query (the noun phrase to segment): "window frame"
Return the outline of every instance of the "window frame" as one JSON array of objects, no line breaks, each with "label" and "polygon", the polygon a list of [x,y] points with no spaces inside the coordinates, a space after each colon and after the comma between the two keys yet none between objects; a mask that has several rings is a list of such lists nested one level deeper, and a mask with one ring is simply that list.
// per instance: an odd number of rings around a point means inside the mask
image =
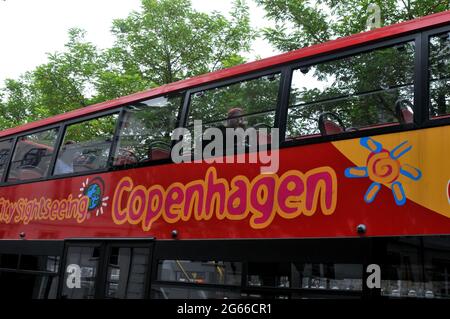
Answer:
[{"label": "window frame", "polygon": [[430,48],[429,44],[432,37],[446,32],[450,32],[450,25],[446,25],[444,26],[430,29],[422,32],[420,40],[422,45],[421,56],[420,73],[422,81],[420,88],[418,88],[423,105],[423,113],[422,115],[423,127],[432,127],[450,124],[450,112],[446,118],[434,119],[430,119],[430,97],[430,83],[429,64]]},{"label": "window frame", "polygon": [[150,237],[148,238],[101,238],[97,239],[93,238],[73,238],[64,240],[64,248],[63,253],[60,259],[60,269],[57,293],[57,299],[62,299],[63,284],[66,271],[66,267],[68,251],[70,247],[95,247],[100,249],[99,261],[97,268],[97,274],[95,280],[95,284],[94,293],[95,299],[105,299],[106,293],[105,294],[107,273],[110,254],[113,247],[132,248],[147,248],[149,251],[147,262],[147,267],[145,275],[146,279],[144,285],[144,294],[142,299],[147,299],[150,291],[150,287],[153,255],[154,249],[154,238]]},{"label": "window frame", "polygon": [[[169,158],[154,160],[132,164],[114,165],[114,157],[120,138],[121,129],[127,112],[126,111],[127,107],[136,103],[143,102],[150,100],[155,99],[166,96],[172,97],[175,96],[180,96],[180,104],[177,111],[177,117],[175,120],[175,129],[180,127],[180,123],[181,115],[185,105],[186,95],[186,89],[181,91],[176,91],[158,95],[148,98],[144,99],[140,99],[124,105],[120,106],[120,113],[113,141],[113,145],[108,161],[108,167],[110,171],[122,170],[165,164],[169,164],[173,162],[169,156]],[[172,140],[170,148],[170,151],[176,143],[176,140]]]},{"label": "window frame", "polygon": [[[28,240],[24,241],[12,240],[0,240],[0,254],[13,254],[18,255],[18,260],[16,268],[1,268],[0,272],[5,272],[22,274],[37,275],[53,277],[58,277],[59,280],[62,262],[63,246],[63,241],[57,240],[47,241],[49,240]],[[20,268],[21,258],[22,255],[45,256],[55,256],[60,257],[58,268],[59,272],[54,272],[39,270],[26,270]]]},{"label": "window frame", "polygon": [[[179,128],[187,128],[187,124],[189,117],[189,112],[191,109],[191,96],[196,93],[213,89],[216,89],[246,81],[256,80],[261,77],[279,74],[280,78],[277,96],[277,102],[273,111],[275,112],[274,121],[274,128],[280,123],[279,117],[280,101],[283,94],[283,87],[285,74],[283,72],[285,68],[282,66],[276,66],[266,69],[257,71],[247,74],[222,80],[193,87],[186,91],[181,116],[181,120],[179,123]],[[182,139],[181,138],[172,142],[172,147]],[[246,113],[243,117],[247,116]],[[281,140],[281,133],[280,138]]]},{"label": "window frame", "polygon": [[[383,40],[372,43],[360,45],[349,49],[344,49],[334,52],[311,57],[293,63],[288,66],[291,77],[286,88],[288,96],[283,100],[281,119],[283,126],[283,131],[279,130],[283,140],[279,146],[292,146],[325,142],[332,141],[358,138],[358,137],[384,134],[410,130],[420,128],[421,121],[419,121],[422,105],[421,101],[417,93],[417,85],[421,82],[418,72],[420,68],[420,61],[421,57],[419,54],[421,47],[420,38],[421,32]],[[415,46],[413,72],[414,119],[414,123],[400,124],[385,127],[371,128],[355,131],[323,136],[303,137],[301,136],[296,139],[290,140],[286,140],[286,129],[288,117],[289,104],[292,81],[292,75],[295,70],[300,68],[313,66],[346,58],[361,54],[373,52],[377,50],[391,47],[408,42],[412,42]]]},{"label": "window frame", "polygon": [[[2,187],[3,183],[9,186],[12,185],[24,184],[31,183],[39,181],[47,180],[49,173],[54,169],[52,167],[55,154],[58,149],[58,144],[61,134],[62,126],[64,126],[60,123],[55,125],[43,127],[30,131],[25,131],[16,135],[13,137],[14,141],[14,146],[12,147],[12,151],[8,160],[7,169],[4,173],[2,180]],[[49,166],[46,173],[43,177],[21,181],[10,182],[8,179],[12,166],[12,160],[14,156],[17,146],[19,138],[26,136],[35,134],[47,131],[53,130],[57,128],[57,135],[54,146],[54,150],[49,162]]]},{"label": "window frame", "polygon": [[[47,179],[56,179],[88,175],[96,174],[109,171],[110,167],[110,163],[112,156],[112,149],[116,142],[118,126],[121,121],[121,117],[123,114],[123,106],[110,110],[104,112],[92,114],[92,116],[78,118],[67,121],[62,124],[62,132],[63,132],[57,142],[57,154],[52,158],[51,167],[47,175]],[[62,146],[67,129],[70,126],[97,119],[102,117],[106,117],[114,114],[118,115],[113,132],[111,144],[106,164],[104,168],[80,172],[75,172],[71,173],[54,175],[54,171],[59,152]]]},{"label": "window frame", "polygon": [[[368,275],[364,271],[370,263],[370,238],[309,238],[305,239],[270,239],[250,240],[246,239],[232,240],[215,240],[155,241],[151,271],[151,286],[156,285],[170,286],[175,288],[220,289],[250,294],[259,293],[269,293],[274,295],[293,294],[306,294],[318,296],[330,295],[365,298],[370,292],[364,284]],[[349,261],[360,262],[362,270],[361,278],[362,282],[362,290],[349,291],[345,290],[334,291],[330,289],[321,290],[308,288],[286,288],[262,286],[249,286],[246,280],[248,273],[248,262],[293,262],[306,261],[322,263],[329,262],[337,264]],[[242,262],[241,285],[237,286],[223,284],[178,282],[158,280],[158,265],[160,260],[178,260]],[[301,250],[302,254],[296,253]]]},{"label": "window frame", "polygon": [[0,176],[0,186],[6,179],[12,159],[13,152],[15,148],[15,145],[17,141],[18,137],[16,136],[12,137],[8,137],[6,138],[1,140],[0,143],[5,141],[10,140],[11,142],[11,146],[10,151],[6,160],[4,168],[2,173]]}]

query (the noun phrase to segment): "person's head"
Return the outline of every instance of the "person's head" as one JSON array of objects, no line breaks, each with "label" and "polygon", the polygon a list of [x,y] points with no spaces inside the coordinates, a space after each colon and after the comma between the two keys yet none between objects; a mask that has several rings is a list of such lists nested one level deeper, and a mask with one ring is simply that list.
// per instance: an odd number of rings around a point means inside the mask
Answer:
[{"label": "person's head", "polygon": [[238,107],[234,107],[229,110],[227,116],[227,127],[232,128],[236,128],[240,127],[244,128],[245,127],[244,122],[244,118],[241,116],[244,114],[243,109]]}]

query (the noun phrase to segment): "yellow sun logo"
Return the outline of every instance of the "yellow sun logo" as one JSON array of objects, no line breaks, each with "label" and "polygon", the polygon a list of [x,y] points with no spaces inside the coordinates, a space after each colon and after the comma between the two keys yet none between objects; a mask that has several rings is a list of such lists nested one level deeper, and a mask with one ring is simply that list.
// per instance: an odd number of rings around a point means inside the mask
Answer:
[{"label": "yellow sun logo", "polygon": [[416,181],[420,179],[422,174],[420,170],[407,164],[400,163],[399,159],[413,148],[407,141],[400,144],[390,151],[384,149],[382,144],[369,137],[365,137],[360,140],[361,145],[370,151],[370,153],[367,159],[366,166],[360,167],[350,167],[345,170],[345,176],[349,178],[362,178],[367,177],[373,182],[369,187],[363,199],[368,203],[373,202],[383,183],[391,188],[396,204],[400,206],[406,204],[406,197],[402,183],[398,179],[400,175],[406,176],[412,180]]}]

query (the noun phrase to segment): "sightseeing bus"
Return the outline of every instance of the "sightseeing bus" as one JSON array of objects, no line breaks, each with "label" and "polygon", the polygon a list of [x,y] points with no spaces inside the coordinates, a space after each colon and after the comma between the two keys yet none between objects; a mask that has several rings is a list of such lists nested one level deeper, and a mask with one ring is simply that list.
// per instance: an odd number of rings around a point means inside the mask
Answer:
[{"label": "sightseeing bus", "polygon": [[[450,165],[450,18],[449,11],[334,40],[265,59],[213,72],[51,117],[0,132],[0,297],[5,298],[150,298],[161,299],[242,298],[246,299],[335,298],[450,298]],[[247,144],[241,154],[216,154],[208,159],[190,161],[198,145],[201,151],[209,145],[189,143],[185,135],[175,135],[177,129],[195,133],[198,121],[206,128],[226,128],[233,121],[258,132],[257,143],[266,144],[266,155],[278,163],[267,171],[268,162]],[[182,142],[189,147],[180,153],[172,151]],[[237,161],[237,156],[247,159],[256,154],[256,162]],[[173,154],[182,154],[185,161],[175,161]]]}]

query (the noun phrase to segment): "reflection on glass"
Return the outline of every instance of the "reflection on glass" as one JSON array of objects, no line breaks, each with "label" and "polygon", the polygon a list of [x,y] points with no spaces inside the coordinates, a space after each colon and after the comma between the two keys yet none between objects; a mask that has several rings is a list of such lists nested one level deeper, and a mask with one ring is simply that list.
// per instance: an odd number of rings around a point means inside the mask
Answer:
[{"label": "reflection on glass", "polygon": [[164,281],[196,283],[201,284],[213,284],[236,285],[240,285],[241,283],[242,263],[232,262],[210,261],[201,262],[197,261],[177,260],[161,260],[158,265],[158,280]]},{"label": "reflection on glass", "polygon": [[[195,120],[202,120],[203,124],[214,123],[218,123],[222,121],[228,121],[231,127],[239,123],[238,118],[248,116],[252,114],[268,112],[276,109],[280,79],[280,74],[275,74],[220,87],[193,94],[191,98],[188,121],[188,126],[192,126]],[[261,118],[258,120],[273,127],[274,123]]]},{"label": "reflection on glass", "polygon": [[47,174],[58,134],[58,128],[49,130],[25,136],[19,137],[17,142],[8,176],[8,181],[18,181],[36,179],[45,177]]},{"label": "reflection on glass", "polygon": [[11,139],[9,140],[1,141],[0,144],[0,178],[2,177],[7,165],[9,156],[11,149],[12,145],[12,141]]},{"label": "reflection on glass", "polygon": [[21,255],[19,268],[26,270],[33,270],[53,272],[57,273],[59,269],[60,256],[31,255]]},{"label": "reflection on glass", "polygon": [[430,118],[438,118],[450,114],[450,38],[449,33],[444,33],[437,36],[430,37],[429,52],[430,57],[429,64],[430,90]]},{"label": "reflection on glass", "polygon": [[450,238],[447,236],[434,236],[430,237],[418,237],[391,239],[379,248],[384,253],[380,258],[385,262],[381,267],[382,269],[381,294],[391,298],[450,298]]},{"label": "reflection on glass", "polygon": [[175,128],[176,122],[182,99],[181,95],[171,97],[160,97],[149,100],[136,103],[127,107],[125,111],[124,119],[121,125],[118,145],[114,159],[114,165],[129,165],[141,162],[149,161],[167,158],[170,156],[171,138],[172,133]]},{"label": "reflection on glass", "polygon": [[293,263],[249,263],[248,268],[249,274],[247,280],[248,286],[256,287],[261,286],[266,287],[289,288],[320,289],[362,291],[362,265],[358,264],[315,264]]},{"label": "reflection on glass", "polygon": [[287,124],[287,138],[293,138],[312,135],[327,135],[367,128],[393,123],[411,123],[413,119],[412,115],[414,67],[414,42],[409,42],[393,47],[381,49],[320,64],[295,70],[293,74]]},{"label": "reflection on glass", "polygon": [[[64,277],[64,282],[62,292],[62,298],[73,299],[93,299],[95,296],[95,281],[96,279],[100,252],[98,247],[69,247],[67,255],[66,266]],[[68,285],[68,278],[69,274],[66,268],[70,265],[76,265],[80,268],[81,274],[81,287],[76,287],[76,285]]]},{"label": "reflection on glass", "polygon": [[59,151],[54,171],[54,175],[67,174],[92,170],[101,169],[106,167],[113,137],[118,116],[117,113],[99,118],[71,125],[67,127],[62,145]]},{"label": "reflection on glass", "polygon": [[147,270],[149,249],[147,248],[125,248],[113,247],[110,256],[108,265],[106,287],[106,298],[125,299],[139,299],[144,298],[145,288],[145,275]]}]

